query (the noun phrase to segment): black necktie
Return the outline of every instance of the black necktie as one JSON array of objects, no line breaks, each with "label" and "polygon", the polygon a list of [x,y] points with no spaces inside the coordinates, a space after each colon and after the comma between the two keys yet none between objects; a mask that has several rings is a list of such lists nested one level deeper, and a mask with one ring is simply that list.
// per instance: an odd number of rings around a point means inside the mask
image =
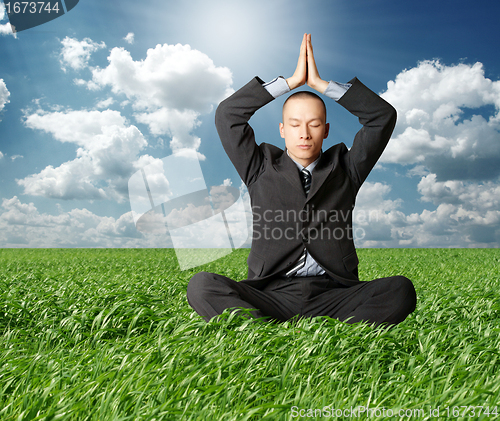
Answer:
[{"label": "black necktie", "polygon": [[[290,270],[286,274],[287,277],[291,277],[295,275],[300,269],[304,267],[306,261],[307,253],[306,248],[304,248],[303,252],[300,257]],[[301,179],[306,196],[308,195],[311,185],[311,179],[312,181],[311,173],[306,169],[304,168],[300,171]]]},{"label": "black necktie", "polygon": [[307,169],[303,168],[300,173],[301,174],[301,178],[304,190],[306,194],[306,196],[308,195],[311,185],[311,181],[312,179],[311,174]]}]

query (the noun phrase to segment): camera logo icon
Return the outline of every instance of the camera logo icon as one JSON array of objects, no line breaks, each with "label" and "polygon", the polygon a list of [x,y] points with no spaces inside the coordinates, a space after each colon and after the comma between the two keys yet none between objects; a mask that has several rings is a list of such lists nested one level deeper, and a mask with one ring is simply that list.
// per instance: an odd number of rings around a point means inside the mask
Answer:
[{"label": "camera logo icon", "polygon": [[11,26],[14,33],[35,27],[55,19],[63,15],[73,9],[79,2],[79,0],[57,0],[35,1],[3,0]]},{"label": "camera logo icon", "polygon": [[242,247],[248,238],[249,234],[244,203],[239,189],[229,186],[212,186],[209,191],[206,185],[196,151],[185,150],[157,161],[134,173],[128,181],[129,198],[135,225],[140,232],[170,235],[181,271],[211,262],[231,253],[234,249]]}]

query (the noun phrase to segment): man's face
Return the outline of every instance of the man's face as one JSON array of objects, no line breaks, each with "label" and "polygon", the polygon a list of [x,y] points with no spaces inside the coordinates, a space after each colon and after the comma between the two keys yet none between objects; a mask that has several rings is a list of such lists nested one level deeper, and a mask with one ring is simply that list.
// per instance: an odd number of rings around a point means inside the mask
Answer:
[{"label": "man's face", "polygon": [[285,139],[286,147],[290,156],[296,161],[306,167],[317,159],[322,148],[323,140],[327,138],[329,130],[329,125],[326,121],[325,111],[322,102],[314,98],[296,98],[288,101],[283,110],[283,123],[280,123],[280,131],[281,137]]}]

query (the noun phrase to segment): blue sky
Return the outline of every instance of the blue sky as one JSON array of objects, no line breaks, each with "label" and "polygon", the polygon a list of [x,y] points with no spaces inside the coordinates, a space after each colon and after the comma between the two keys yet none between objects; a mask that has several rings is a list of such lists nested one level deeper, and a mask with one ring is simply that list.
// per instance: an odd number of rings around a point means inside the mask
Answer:
[{"label": "blue sky", "polygon": [[[181,149],[196,149],[207,186],[229,185],[241,189],[241,181],[221,147],[213,122],[217,103],[257,75],[265,80],[293,74],[303,32],[311,33],[319,72],[324,79],[345,82],[355,76],[394,105],[398,111],[398,123],[388,147],[359,193],[355,221],[364,234],[355,240],[358,247],[498,247],[500,243],[500,73],[499,41],[500,3],[487,1],[431,1],[407,2],[392,0],[233,1],[193,0],[178,2],[153,0],[109,2],[82,0],[71,12],[48,23],[13,35],[0,0],[0,119],[0,247],[170,247],[169,234],[147,235],[136,230],[128,197],[127,182],[133,173]],[[331,133],[323,147],[343,142],[349,147],[359,126],[357,120],[333,101],[327,101]],[[283,146],[278,130],[283,97],[258,112],[251,120],[258,141]]]}]

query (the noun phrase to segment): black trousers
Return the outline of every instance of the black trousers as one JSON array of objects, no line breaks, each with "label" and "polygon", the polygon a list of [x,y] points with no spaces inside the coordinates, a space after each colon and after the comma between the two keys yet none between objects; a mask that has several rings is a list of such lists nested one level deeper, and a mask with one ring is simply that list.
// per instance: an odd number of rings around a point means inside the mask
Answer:
[{"label": "black trousers", "polygon": [[404,276],[395,276],[377,279],[349,287],[344,286],[327,275],[289,278],[280,277],[273,280],[262,290],[217,274],[206,272],[200,272],[191,278],[187,288],[187,299],[192,308],[207,321],[220,314],[226,309],[239,308],[253,309],[250,313],[257,318],[266,318],[277,321],[286,321],[296,316],[301,317],[327,316],[351,323],[362,321],[377,325],[382,324],[393,325],[401,322],[416,308],[416,293],[412,282]]}]

